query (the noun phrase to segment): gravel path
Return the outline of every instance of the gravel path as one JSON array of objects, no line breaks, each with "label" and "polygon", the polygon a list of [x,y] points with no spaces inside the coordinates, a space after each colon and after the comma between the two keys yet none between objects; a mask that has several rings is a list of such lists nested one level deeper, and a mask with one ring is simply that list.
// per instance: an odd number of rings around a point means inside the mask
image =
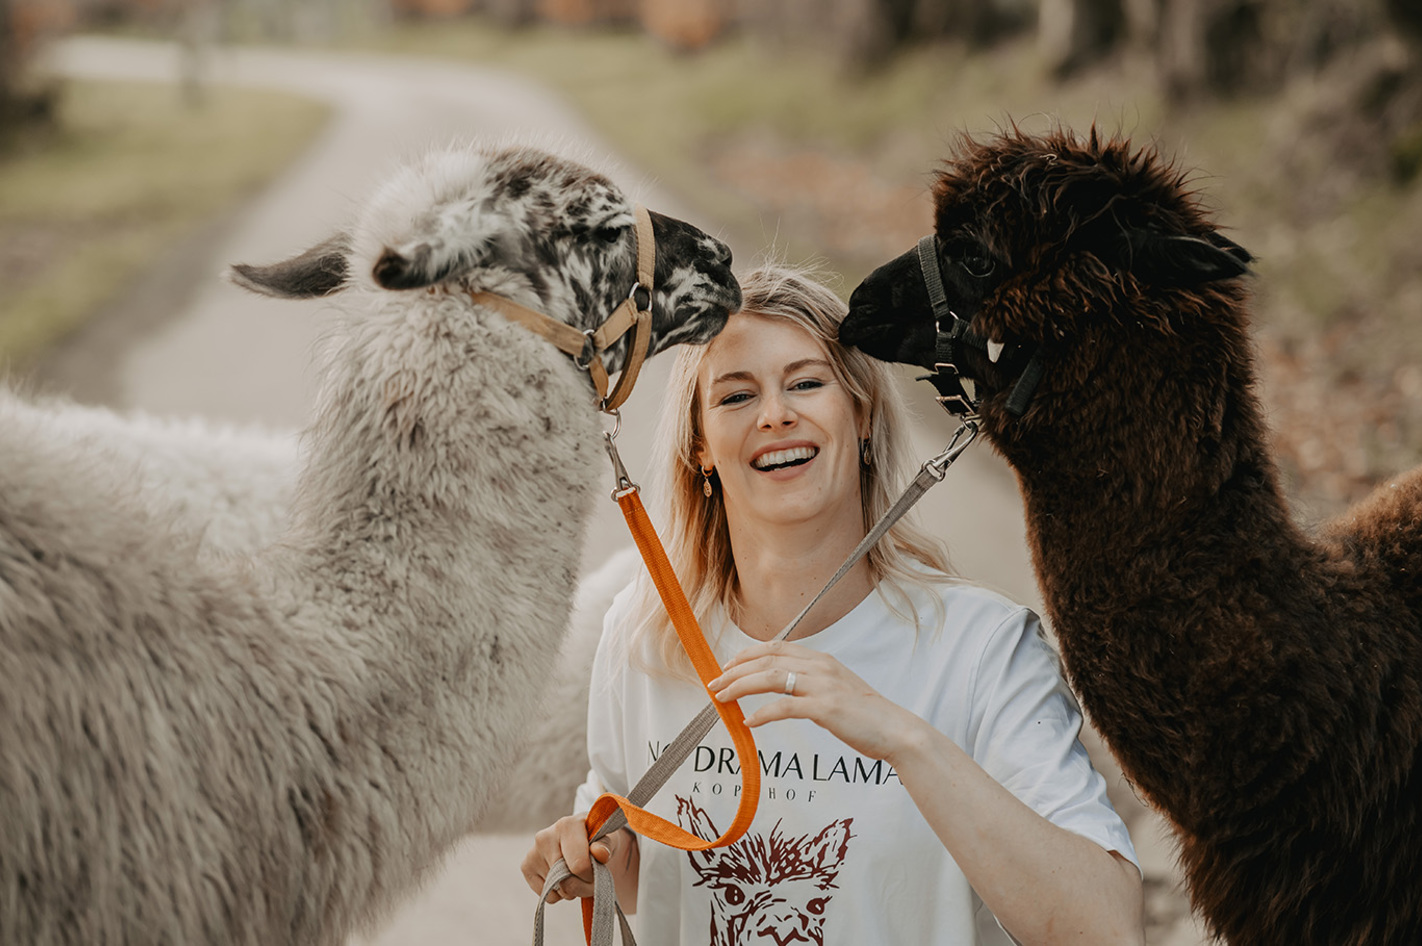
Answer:
[{"label": "gravel path", "polygon": [[[649,206],[685,217],[677,202],[637,173],[556,96],[507,74],[470,67],[322,52],[230,49],[213,53],[211,81],[292,91],[332,103],[334,117],[311,150],[249,205],[204,229],[162,261],[88,329],[56,350],[36,371],[39,386],[93,403],[285,428],[305,424],[315,395],[309,361],[323,324],[319,306],[261,299],[241,292],[220,278],[228,262],[273,260],[306,248],[346,220],[354,203],[400,158],[452,139],[516,135],[586,156]],[[383,931],[359,942],[502,945],[528,942],[534,899],[516,870],[529,841],[528,836],[479,836],[466,841]],[[1041,610],[1025,547],[1020,504],[1011,472],[983,447],[975,447],[921,504],[923,522],[947,540],[959,570]],[[1100,745],[1090,745],[1138,844],[1147,876],[1152,946],[1193,946],[1204,941],[1185,910],[1159,820],[1136,803]],[[55,50],[55,67],[65,74],[92,78],[174,81],[179,67],[174,47],[136,41],[78,38]],[[642,470],[666,362],[651,362],[625,414],[619,445],[631,471]],[[952,428],[948,420],[906,373],[906,386],[922,418],[913,432],[921,456],[938,452]],[[592,565],[628,543],[617,509],[608,502],[591,525],[584,561]],[[581,942],[576,909],[550,909],[550,943]],[[739,259],[754,259],[760,247],[732,246]]]}]

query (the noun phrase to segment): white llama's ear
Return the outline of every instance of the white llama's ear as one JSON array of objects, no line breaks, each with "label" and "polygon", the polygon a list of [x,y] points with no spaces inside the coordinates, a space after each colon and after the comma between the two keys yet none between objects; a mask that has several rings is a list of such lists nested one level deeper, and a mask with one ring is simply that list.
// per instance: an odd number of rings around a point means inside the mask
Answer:
[{"label": "white llama's ear", "polygon": [[374,264],[371,275],[377,284],[386,289],[399,290],[423,288],[443,281],[470,264],[470,254],[437,250],[428,242],[420,242],[406,248],[385,247]]},{"label": "white llama's ear", "polygon": [[341,232],[292,258],[263,266],[235,264],[229,269],[229,276],[234,283],[256,293],[279,298],[306,298],[333,294],[345,288],[351,244],[349,233]]}]

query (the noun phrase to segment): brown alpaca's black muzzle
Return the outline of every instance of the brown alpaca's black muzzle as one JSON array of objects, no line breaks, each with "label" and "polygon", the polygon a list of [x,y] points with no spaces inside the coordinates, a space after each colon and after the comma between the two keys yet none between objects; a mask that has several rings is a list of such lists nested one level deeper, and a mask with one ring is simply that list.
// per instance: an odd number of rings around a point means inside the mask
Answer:
[{"label": "brown alpaca's black muzzle", "polygon": [[910,364],[932,370],[935,347],[935,332],[931,305],[921,277],[915,250],[879,266],[855,288],[850,297],[848,314],[841,324],[838,337],[843,344],[858,348],[874,358],[888,362]]},{"label": "brown alpaca's black muzzle", "polygon": [[979,397],[975,385],[987,375],[1001,376],[1007,370],[1015,380],[1005,408],[1013,417],[1022,415],[1043,373],[1037,353],[1022,346],[995,344],[971,329],[969,320],[958,315],[949,302],[943,279],[936,236],[924,236],[915,248],[875,270],[852,292],[849,314],[840,328],[839,339],[879,359],[927,367],[932,373],[919,379],[932,382],[945,409],[959,416],[976,415]]}]

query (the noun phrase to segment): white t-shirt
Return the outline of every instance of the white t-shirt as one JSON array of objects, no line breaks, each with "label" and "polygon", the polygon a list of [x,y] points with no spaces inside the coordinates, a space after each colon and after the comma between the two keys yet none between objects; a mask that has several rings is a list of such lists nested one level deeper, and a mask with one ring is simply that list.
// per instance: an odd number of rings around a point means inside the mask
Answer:
[{"label": "white t-shirt", "polygon": [[[808,720],[786,720],[754,730],[762,772],[762,797],[751,829],[730,847],[694,855],[642,838],[635,933],[646,946],[786,946],[804,944],[991,944],[1011,942],[967,882],[888,764],[859,755],[832,734]],[[841,620],[798,643],[834,656],[879,692],[934,724],[1019,799],[1054,823],[1136,861],[1131,841],[1077,737],[1082,720],[1033,613],[971,583],[949,580],[938,586],[947,616],[943,627],[936,630],[931,600],[917,595],[921,630],[894,614],[874,592]],[[588,741],[592,771],[576,797],[575,810],[584,812],[604,790],[625,795],[658,754],[709,701],[701,684],[645,674],[625,665],[630,588],[611,605],[593,668]],[[718,837],[732,821],[741,784],[732,742],[723,726],[717,725],[646,808],[704,837]],[[719,612],[702,622],[720,662],[755,643]],[[760,696],[741,700],[746,711],[778,697]]]}]

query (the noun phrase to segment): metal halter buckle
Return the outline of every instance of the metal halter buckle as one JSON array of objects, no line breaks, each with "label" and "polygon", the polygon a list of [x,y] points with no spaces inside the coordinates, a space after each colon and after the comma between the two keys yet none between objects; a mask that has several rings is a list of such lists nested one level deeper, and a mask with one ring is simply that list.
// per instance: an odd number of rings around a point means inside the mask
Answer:
[{"label": "metal halter buckle", "polygon": [[595,329],[588,329],[583,332],[584,340],[582,350],[577,354],[573,355],[573,359],[577,368],[586,371],[590,369],[593,360],[597,354],[595,339]]},{"label": "metal halter buckle", "polygon": [[615,444],[615,440],[621,428],[621,418],[619,409],[604,411],[614,417],[614,427],[612,431],[604,431],[604,445],[613,467],[614,481],[611,498],[616,501],[627,494],[639,491],[639,486],[631,480]]},{"label": "metal halter buckle", "polygon": [[972,444],[979,432],[976,415],[963,417],[961,426],[955,432],[946,448],[939,454],[925,462],[921,468],[940,481],[943,479],[949,466]]}]

